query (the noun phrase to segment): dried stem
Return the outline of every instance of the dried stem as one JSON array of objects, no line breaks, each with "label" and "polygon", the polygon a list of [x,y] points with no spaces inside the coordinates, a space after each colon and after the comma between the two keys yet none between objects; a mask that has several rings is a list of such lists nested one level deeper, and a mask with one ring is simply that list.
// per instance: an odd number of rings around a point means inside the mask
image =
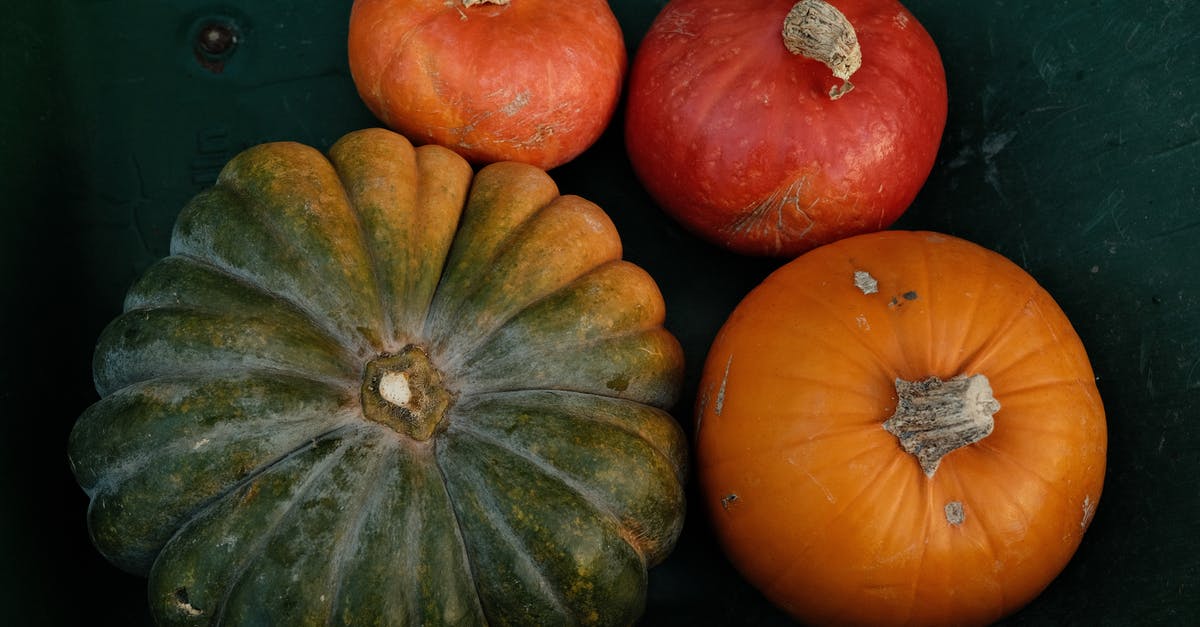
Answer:
[{"label": "dried stem", "polygon": [[854,88],[849,78],[862,64],[861,50],[854,28],[841,12],[824,0],[800,0],[790,10],[784,21],[782,33],[785,47],[792,53],[822,62],[832,71],[833,75],[843,81],[843,85],[833,87],[829,93],[830,98],[835,100],[850,92]]},{"label": "dried stem", "polygon": [[988,379],[982,374],[959,376],[944,381],[934,376],[914,383],[897,378],[895,385],[898,397],[898,402],[894,415],[883,424],[884,429],[898,438],[903,449],[916,457],[926,475],[932,477],[943,457],[954,450],[978,442],[991,433],[994,427],[993,416],[1001,407],[993,396]]}]

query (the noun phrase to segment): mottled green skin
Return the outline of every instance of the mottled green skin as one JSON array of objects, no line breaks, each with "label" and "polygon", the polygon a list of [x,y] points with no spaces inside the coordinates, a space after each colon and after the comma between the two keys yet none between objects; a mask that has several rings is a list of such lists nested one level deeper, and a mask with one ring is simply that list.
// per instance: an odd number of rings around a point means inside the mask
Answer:
[{"label": "mottled green skin", "polygon": [[[401,136],[375,129],[347,135],[325,156],[298,144],[268,144],[248,150],[228,164],[214,188],[197,196],[179,216],[169,257],[151,268],[129,292],[125,312],[107,328],[98,342],[93,369],[101,399],[84,413],[70,436],[70,460],[78,481],[92,498],[88,521],[97,547],[120,568],[148,575],[153,613],[163,625],[622,625],[634,622],[644,606],[647,570],[670,552],[682,526],[685,439],[666,409],[676,400],[682,372],[680,345],[662,328],[663,302],[650,276],[620,259],[620,241],[604,213],[582,199],[560,196],[549,176],[529,166],[497,163],[473,177],[469,165],[442,148],[413,149]],[[364,416],[360,392],[367,363],[411,345],[420,345],[440,372],[453,401],[430,440],[420,441]]]}]

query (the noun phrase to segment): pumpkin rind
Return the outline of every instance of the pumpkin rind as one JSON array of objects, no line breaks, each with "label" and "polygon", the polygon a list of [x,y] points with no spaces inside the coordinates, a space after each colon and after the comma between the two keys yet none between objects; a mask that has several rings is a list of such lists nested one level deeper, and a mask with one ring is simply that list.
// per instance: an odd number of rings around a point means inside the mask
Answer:
[{"label": "pumpkin rind", "polygon": [[[101,334],[94,361],[99,401],[83,414],[71,434],[70,459],[77,479],[92,498],[88,519],[97,548],[126,571],[149,575],[153,613],[162,624],[260,623],[295,624],[629,624],[645,604],[646,570],[669,553],[682,526],[685,439],[667,409],[676,401],[682,374],[682,349],[663,327],[663,298],[647,273],[622,260],[618,235],[603,211],[583,199],[561,195],[547,174],[531,166],[501,162],[473,174],[464,160],[437,145],[415,148],[398,134],[374,128],[345,136],[325,155],[295,143],[266,144],[241,153],[226,166],[214,188],[197,196],[179,216],[169,257],[152,266],[128,293],[125,312]],[[428,441],[419,441],[364,416],[360,390],[368,363],[419,345],[437,370],[451,405]]]},{"label": "pumpkin rind", "polygon": [[[1078,546],[1099,502],[1105,470],[1106,434],[1104,411],[1084,348],[1061,309],[1029,275],[1002,256],[960,239],[933,233],[888,231],[849,238],[811,251],[772,274],[742,301],[719,332],[702,373],[698,405],[697,470],[705,503],[723,547],[739,570],[769,598],[803,622],[815,624],[983,624],[994,622],[1030,601],[1061,571]],[[985,375],[999,404],[990,436],[944,455],[931,476],[883,425],[897,409],[897,382],[961,376]]]},{"label": "pumpkin rind", "polygon": [[828,2],[854,26],[863,64],[853,75],[854,90],[833,101],[829,93],[846,83],[820,61],[795,54],[785,45],[784,24],[796,0],[673,0],[666,3],[639,44],[628,80],[624,136],[633,170],[659,206],[689,231],[715,244],[741,254],[789,258],[836,239],[887,228],[911,204],[933,167],[948,113],[946,79],[937,47],[918,20],[896,0],[836,0]]},{"label": "pumpkin rind", "polygon": [[600,137],[616,111],[625,75],[627,57],[621,27],[607,2],[599,0],[517,0],[470,2],[459,0],[355,0],[350,15],[347,52],[349,68],[362,101],[385,124],[418,142],[445,145],[476,164],[512,160],[550,169],[574,159]]}]

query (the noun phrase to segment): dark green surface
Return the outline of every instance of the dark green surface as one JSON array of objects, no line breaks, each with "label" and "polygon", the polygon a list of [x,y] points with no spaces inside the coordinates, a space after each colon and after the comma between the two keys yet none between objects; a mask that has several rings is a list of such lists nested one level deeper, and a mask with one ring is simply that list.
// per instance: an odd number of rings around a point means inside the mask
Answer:
[{"label": "dark green surface", "polygon": [[[1109,415],[1109,476],[1096,518],[1075,559],[1042,596],[1008,622],[1015,625],[1200,624],[1200,428],[1196,424],[1200,395],[1200,287],[1200,182],[1200,4],[1190,0],[1008,1],[962,4],[924,0],[906,3],[939,44],[946,67],[951,102],[945,140],[928,185],[898,226],[941,230],[973,240],[1011,257],[1046,286],[1074,322],[1092,358]],[[0,414],[10,427],[0,442],[0,624],[147,624],[145,581],[118,572],[91,547],[84,524],[86,502],[66,464],[66,436],[77,415],[93,400],[89,352],[102,326],[117,314],[125,290],[151,261],[165,253],[173,217],[237,150],[262,141],[290,138],[325,149],[345,131],[376,124],[358,101],[345,66],[344,41],[349,2],[298,1],[269,3],[22,1],[8,5],[0,28],[0,83],[9,87],[0,105],[0,193],[10,211],[0,234],[0,279],[5,299],[0,312]],[[622,233],[628,258],[654,274],[668,302],[668,325],[683,342],[689,361],[684,399],[674,414],[690,430],[690,399],[708,343],[730,310],[777,262],[739,258],[713,249],[682,232],[652,206],[625,159],[618,120],[593,149],[553,173],[563,191],[582,195],[606,208]],[[651,574],[647,625],[786,625],[788,621],[729,570],[698,508],[691,512],[676,552]],[[192,40],[202,17],[234,18],[242,39],[218,75],[195,56]],[[640,38],[663,0],[613,2],[631,46]]]}]

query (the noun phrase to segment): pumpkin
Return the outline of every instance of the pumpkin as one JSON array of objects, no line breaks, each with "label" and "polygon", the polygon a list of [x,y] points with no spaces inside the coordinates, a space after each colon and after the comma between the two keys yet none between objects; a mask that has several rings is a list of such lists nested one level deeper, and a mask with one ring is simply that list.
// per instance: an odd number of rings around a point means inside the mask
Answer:
[{"label": "pumpkin", "polygon": [[648,569],[670,552],[682,525],[686,438],[667,410],[678,397],[682,365],[681,346],[663,326],[663,301],[651,276],[622,259],[619,236],[601,208],[579,197],[561,194],[545,171],[510,161],[473,171],[463,159],[439,145],[416,148],[391,130],[369,129],[340,138],[327,155],[294,142],[253,146],[227,163],[214,187],[197,195],[178,216],[169,256],[149,268],[128,293],[124,312],[102,332],[94,358],[94,377],[101,398],[85,411],[71,432],[69,457],[76,477],[91,499],[87,517],[94,542],[107,558],[126,571],[148,575],[152,610],[161,624],[631,624],[644,606]]},{"label": "pumpkin", "polygon": [[945,76],[936,45],[915,17],[894,0],[671,0],[656,18],[639,46],[630,70],[625,135],[627,148],[635,173],[659,206],[687,229],[715,244],[741,254],[790,257],[842,237],[879,230],[892,224],[910,205],[932,169],[948,112]]},{"label": "pumpkin", "polygon": [[475,163],[514,160],[549,169],[573,159],[597,140],[615,112],[625,76],[627,57],[621,29],[607,2],[600,0],[355,0],[351,10],[348,38],[349,69],[362,101],[386,125],[419,142],[444,144]]},{"label": "pumpkin", "polygon": [[1106,429],[1103,407],[1084,348],[1062,310],[1035,280],[1003,256],[956,237],[926,232],[885,231],[846,239],[812,250],[773,272],[736,307],[715,338],[700,378],[696,463],[702,498],[722,546],[740,572],[769,599],[808,624],[985,624],[1006,616],[1034,598],[1067,564],[1097,511],[1105,471]]}]

